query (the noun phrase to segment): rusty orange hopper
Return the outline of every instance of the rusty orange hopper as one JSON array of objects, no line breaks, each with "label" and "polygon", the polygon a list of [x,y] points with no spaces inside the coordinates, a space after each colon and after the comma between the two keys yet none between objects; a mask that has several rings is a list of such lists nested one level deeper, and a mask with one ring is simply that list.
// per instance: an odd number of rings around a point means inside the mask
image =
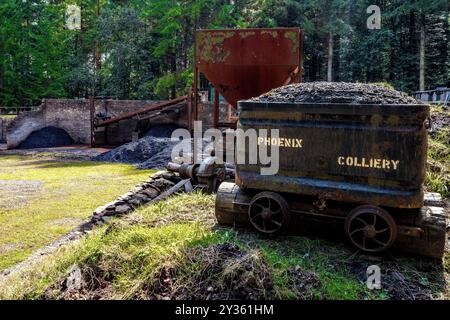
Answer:
[{"label": "rusty orange hopper", "polygon": [[[196,31],[195,52],[194,87],[194,111],[194,120],[197,116],[198,94],[198,72],[202,73],[205,77],[224,98],[231,105],[236,109],[237,101],[254,97],[280,86],[301,81],[301,70],[303,51],[303,31],[297,28],[276,28],[272,29],[205,30]],[[218,126],[218,97],[215,93],[215,126]]]}]

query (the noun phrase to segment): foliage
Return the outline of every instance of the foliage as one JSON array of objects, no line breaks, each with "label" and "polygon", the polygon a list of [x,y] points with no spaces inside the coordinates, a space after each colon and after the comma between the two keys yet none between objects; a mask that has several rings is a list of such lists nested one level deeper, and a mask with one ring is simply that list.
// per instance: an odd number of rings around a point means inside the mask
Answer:
[{"label": "foliage", "polygon": [[[0,3],[0,106],[20,106],[37,105],[42,98],[87,97],[93,94],[128,99],[165,99],[184,94],[192,83],[194,30],[210,28],[277,27],[301,27],[305,32],[304,81],[325,80],[327,72],[329,40],[331,36],[333,47],[332,74],[335,81],[388,82],[398,89],[410,92],[418,89],[420,33],[423,24],[426,36],[425,49],[425,83],[427,89],[449,84],[450,70],[450,54],[449,3],[445,0],[386,1],[378,0],[233,0],[98,0],[19,1],[5,0]],[[78,4],[83,12],[81,30],[67,30],[64,25],[65,9],[68,4]],[[369,30],[365,24],[369,15],[366,11],[368,6],[375,4],[381,8],[382,25],[380,30]]]}]

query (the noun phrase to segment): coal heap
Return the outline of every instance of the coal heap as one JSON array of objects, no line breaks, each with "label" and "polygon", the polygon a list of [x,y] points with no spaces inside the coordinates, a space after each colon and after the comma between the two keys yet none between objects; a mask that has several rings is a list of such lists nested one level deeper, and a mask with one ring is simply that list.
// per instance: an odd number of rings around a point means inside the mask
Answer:
[{"label": "coal heap", "polygon": [[75,142],[65,130],[50,126],[39,130],[32,132],[24,141],[19,144],[18,149],[31,149],[38,148],[61,147],[66,146],[73,145]]},{"label": "coal heap", "polygon": [[308,83],[300,83],[292,84],[274,89],[258,97],[252,99],[252,101],[265,102],[312,103],[328,103],[363,104],[418,104],[421,103],[406,94],[387,87],[382,85],[357,83],[335,82],[312,82]]},{"label": "coal heap", "polygon": [[180,128],[173,125],[160,125],[152,128],[141,138],[139,140],[122,145],[106,153],[100,155],[94,158],[95,161],[114,162],[126,163],[138,165],[138,167],[142,169],[156,168],[163,169],[171,159],[171,155],[172,149],[179,141],[171,141],[171,135],[174,130]]}]

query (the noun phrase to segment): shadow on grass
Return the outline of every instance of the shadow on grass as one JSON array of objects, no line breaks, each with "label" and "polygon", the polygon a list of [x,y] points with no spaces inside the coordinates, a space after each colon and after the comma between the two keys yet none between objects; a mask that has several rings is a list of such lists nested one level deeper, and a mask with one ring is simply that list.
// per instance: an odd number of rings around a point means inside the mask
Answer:
[{"label": "shadow on grass", "polygon": [[122,166],[121,173],[128,175],[136,175],[141,174],[146,171],[150,172],[155,172],[159,169],[148,169],[144,170],[138,169],[132,164],[120,163],[98,162],[94,161],[69,161],[47,160],[38,160],[29,164],[31,165],[35,164],[34,169],[50,169],[73,168],[93,168],[97,167],[100,169],[107,166],[118,165]]},{"label": "shadow on grass", "polygon": [[[446,281],[446,275],[450,270],[450,254],[446,253],[444,261],[405,253],[393,250],[383,255],[366,255],[355,250],[346,243],[344,236],[333,232],[319,235],[314,233],[280,236],[266,236],[243,227],[235,228],[216,225],[212,229],[221,234],[228,234],[227,241],[235,243],[244,248],[260,248],[271,262],[272,266],[280,270],[300,267],[300,269],[314,272],[320,275],[323,280],[332,282],[340,277],[342,281],[346,279],[352,279],[360,284],[362,289],[358,298],[402,300],[426,300],[438,298],[449,298],[449,294]],[[377,265],[381,272],[381,290],[372,290],[366,289],[367,276],[367,267]]]}]

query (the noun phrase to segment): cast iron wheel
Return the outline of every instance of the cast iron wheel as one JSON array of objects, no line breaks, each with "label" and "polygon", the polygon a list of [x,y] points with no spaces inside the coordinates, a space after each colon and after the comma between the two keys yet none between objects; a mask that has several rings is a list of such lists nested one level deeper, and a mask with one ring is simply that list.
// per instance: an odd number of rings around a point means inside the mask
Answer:
[{"label": "cast iron wheel", "polygon": [[369,205],[365,205],[356,208],[351,211],[345,222],[345,233],[354,245],[363,251],[371,253],[379,253],[385,251],[391,247],[395,241],[397,236],[397,227],[395,221],[389,213],[378,207]]},{"label": "cast iron wheel", "polygon": [[259,231],[265,234],[273,234],[281,232],[289,225],[290,217],[290,212],[289,207],[285,199],[277,193],[271,192],[261,192],[253,197],[250,203],[248,213],[251,224]]}]

